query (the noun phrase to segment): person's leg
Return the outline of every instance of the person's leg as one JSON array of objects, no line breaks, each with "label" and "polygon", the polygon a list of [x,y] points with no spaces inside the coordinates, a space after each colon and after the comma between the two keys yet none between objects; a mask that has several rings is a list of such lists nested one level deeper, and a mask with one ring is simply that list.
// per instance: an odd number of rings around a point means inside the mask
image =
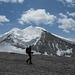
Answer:
[{"label": "person's leg", "polygon": [[30,63],[31,65],[32,63],[31,58],[32,60],[31,54],[29,54],[30,59],[29,57]]},{"label": "person's leg", "polygon": [[31,55],[29,52],[28,54],[29,57],[26,62],[28,63],[28,61],[31,65],[32,63],[31,58],[32,60]]},{"label": "person's leg", "polygon": [[29,58],[26,60],[27,64],[30,59],[30,54],[28,53]]}]

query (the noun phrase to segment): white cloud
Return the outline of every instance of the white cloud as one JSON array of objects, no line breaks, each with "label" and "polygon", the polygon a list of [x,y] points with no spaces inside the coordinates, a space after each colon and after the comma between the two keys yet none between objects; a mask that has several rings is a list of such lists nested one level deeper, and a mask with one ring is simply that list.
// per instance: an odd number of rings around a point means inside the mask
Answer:
[{"label": "white cloud", "polygon": [[68,17],[62,13],[59,13],[60,16],[66,18]]},{"label": "white cloud", "polygon": [[67,12],[68,15],[74,17],[75,17],[75,12],[71,13]]},{"label": "white cloud", "polygon": [[22,20],[21,22],[19,19],[19,24],[23,25],[24,24]]},{"label": "white cloud", "polygon": [[46,9],[38,9],[36,10],[31,8],[31,9],[23,13],[20,19],[19,18],[19,23],[22,24],[26,23],[30,24],[33,23],[37,25],[42,24],[50,24],[48,25],[53,24],[54,20],[55,22],[56,16],[52,15],[49,13],[44,10]]},{"label": "white cloud", "polygon": [[68,6],[69,7],[74,7],[75,5],[75,0],[57,0],[59,1],[63,3],[63,4]]},{"label": "white cloud", "polygon": [[5,16],[0,15],[0,23],[3,22],[9,22],[9,19],[5,18],[7,17]]},{"label": "white cloud", "polygon": [[9,3],[7,2],[16,3],[23,3],[25,1],[23,0],[0,0],[2,2],[4,2]]},{"label": "white cloud", "polygon": [[75,30],[75,20],[71,18],[69,18],[65,15],[61,13],[59,14],[60,16],[59,20],[58,18],[58,23],[60,23],[59,28],[63,29],[63,31],[69,33],[70,30]]}]

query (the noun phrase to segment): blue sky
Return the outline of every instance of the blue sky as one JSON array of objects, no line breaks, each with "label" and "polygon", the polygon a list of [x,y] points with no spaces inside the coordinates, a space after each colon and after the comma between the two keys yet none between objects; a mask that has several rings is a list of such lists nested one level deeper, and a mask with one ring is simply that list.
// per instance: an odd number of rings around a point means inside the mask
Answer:
[{"label": "blue sky", "polygon": [[71,38],[69,39],[75,40],[75,0],[0,0],[0,34],[2,34],[10,30],[15,27],[22,29],[23,29],[31,25],[34,26],[39,26],[44,28],[50,32],[61,36],[67,38]]}]

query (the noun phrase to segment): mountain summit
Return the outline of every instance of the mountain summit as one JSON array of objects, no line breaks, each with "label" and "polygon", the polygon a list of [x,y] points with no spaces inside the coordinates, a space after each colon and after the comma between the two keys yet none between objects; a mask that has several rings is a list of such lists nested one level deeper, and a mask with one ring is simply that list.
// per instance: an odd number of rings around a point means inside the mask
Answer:
[{"label": "mountain summit", "polygon": [[32,46],[33,51],[40,52],[38,53],[50,55],[53,56],[51,55],[56,56],[66,56],[68,57],[75,56],[75,44],[72,42],[62,38],[51,33],[50,33],[43,28],[40,27],[36,27],[30,26],[22,30],[17,28],[14,28],[8,32],[4,34],[0,37],[0,51],[10,52],[25,53],[25,51],[24,51],[27,46],[32,45]]}]

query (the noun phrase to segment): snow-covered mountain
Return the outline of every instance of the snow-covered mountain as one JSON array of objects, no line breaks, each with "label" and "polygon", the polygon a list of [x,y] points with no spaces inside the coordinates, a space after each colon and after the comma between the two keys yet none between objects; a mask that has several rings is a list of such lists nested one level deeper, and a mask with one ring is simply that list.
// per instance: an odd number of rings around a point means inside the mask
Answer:
[{"label": "snow-covered mountain", "polygon": [[43,28],[39,27],[34,27],[30,26],[22,30],[17,28],[14,28],[8,32],[4,33],[6,34],[1,35],[0,40],[0,51],[13,52],[21,53],[25,53],[25,49],[26,47],[37,43],[37,41],[41,38],[42,30],[45,30]]},{"label": "snow-covered mountain", "polygon": [[34,52],[35,53],[43,54],[47,55],[51,55],[58,56],[56,55],[61,56],[75,56],[75,46],[74,42],[72,42],[68,40],[58,36],[54,34],[50,33],[44,29],[40,27],[36,27],[30,26],[22,30],[17,28],[14,28],[8,32],[2,35],[1,34],[0,41],[0,51],[11,52],[21,53],[25,53],[25,48],[28,46],[32,45],[32,49]]}]

